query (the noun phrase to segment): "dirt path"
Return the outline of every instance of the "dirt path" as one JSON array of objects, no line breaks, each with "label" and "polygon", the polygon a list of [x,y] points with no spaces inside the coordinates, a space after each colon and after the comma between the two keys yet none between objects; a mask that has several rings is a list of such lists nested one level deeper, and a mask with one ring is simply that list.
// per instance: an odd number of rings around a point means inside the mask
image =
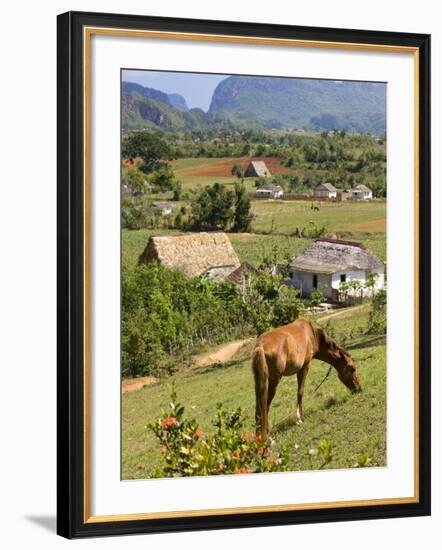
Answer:
[{"label": "dirt path", "polygon": [[[194,368],[201,368],[216,363],[222,363],[232,360],[241,348],[255,340],[252,336],[251,338],[233,341],[219,346],[207,352],[193,356],[193,362]],[[158,379],[152,376],[136,378],[123,380],[122,389],[123,394],[139,390],[145,386],[157,383]],[[364,304],[350,308],[345,308],[341,310],[330,313],[316,319],[316,321],[324,321],[350,313],[352,313],[364,307]]]},{"label": "dirt path", "polygon": [[237,340],[224,344],[210,351],[194,356],[193,360],[195,367],[202,367],[219,362],[225,362],[231,360],[243,346],[253,341],[255,338],[247,338],[249,339]]},{"label": "dirt path", "polygon": [[152,376],[148,376],[144,377],[127,379],[123,380],[122,385],[122,392],[123,394],[135,391],[140,389],[147,385],[151,385],[157,383],[158,379]]}]

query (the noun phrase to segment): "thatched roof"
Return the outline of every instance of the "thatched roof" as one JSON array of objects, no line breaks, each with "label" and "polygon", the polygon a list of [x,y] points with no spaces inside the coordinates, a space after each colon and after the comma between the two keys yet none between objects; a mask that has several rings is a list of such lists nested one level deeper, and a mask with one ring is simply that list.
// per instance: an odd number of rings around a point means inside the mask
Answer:
[{"label": "thatched roof", "polygon": [[139,259],[140,264],[155,261],[166,267],[180,269],[188,276],[192,277],[201,275],[210,268],[230,266],[234,268],[240,267],[240,262],[226,234],[221,232],[210,233],[203,232],[178,235],[167,235],[150,237],[145,249]]},{"label": "thatched roof", "polygon": [[371,192],[371,189],[367,187],[367,186],[363,184],[358,184],[354,189],[354,191]]},{"label": "thatched roof", "polygon": [[246,176],[251,176],[266,177],[271,175],[270,171],[269,170],[264,161],[251,161],[246,170],[245,173]]},{"label": "thatched roof", "polygon": [[164,202],[155,202],[153,203],[154,207],[155,207],[159,209],[172,209],[172,205],[170,203]]},{"label": "thatched roof", "polygon": [[327,182],[323,183],[318,184],[315,188],[315,192],[317,189],[318,191],[322,190],[326,190],[330,192],[336,192],[337,190],[331,183]]},{"label": "thatched roof", "polygon": [[228,275],[227,279],[236,284],[240,284],[248,276],[257,273],[257,269],[247,262],[244,262],[243,264],[234,270]]},{"label": "thatched roof", "polygon": [[304,250],[301,254],[296,257],[290,265],[291,270],[329,274],[341,271],[354,270],[371,271],[383,267],[383,263],[362,244],[357,242],[323,238],[317,240]]},{"label": "thatched roof", "polygon": [[260,192],[258,191],[265,192],[272,192],[274,193],[283,191],[283,189],[282,187],[278,185],[276,186],[272,184],[266,184],[257,188],[256,192]]}]

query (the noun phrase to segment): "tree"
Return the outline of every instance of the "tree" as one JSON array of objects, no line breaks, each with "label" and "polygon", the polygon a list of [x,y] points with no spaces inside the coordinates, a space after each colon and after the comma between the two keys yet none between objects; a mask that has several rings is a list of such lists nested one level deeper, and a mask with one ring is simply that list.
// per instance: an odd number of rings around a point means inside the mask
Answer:
[{"label": "tree", "polygon": [[139,168],[146,173],[150,173],[166,164],[164,161],[172,159],[172,149],[167,143],[150,132],[146,131],[139,131],[131,134],[123,140],[122,153],[123,158],[133,161],[137,157],[142,158],[143,163]]},{"label": "tree", "polygon": [[250,231],[253,216],[250,210],[251,208],[251,202],[249,197],[243,184],[236,183],[235,186],[234,211],[233,218],[233,224],[232,231],[237,232],[246,232]]},{"label": "tree", "polygon": [[371,297],[373,297],[376,284],[379,274],[375,272],[371,272],[367,274],[365,284],[365,288],[370,290],[371,294]]},{"label": "tree", "polygon": [[156,191],[162,192],[173,191],[180,185],[169,165],[166,165],[161,167],[154,171],[151,178],[151,182],[154,187]]},{"label": "tree", "polygon": [[206,186],[196,197],[192,203],[192,224],[195,229],[210,230],[225,230],[233,218],[234,193],[230,190],[226,189],[225,185],[216,182],[211,186]]},{"label": "tree", "polygon": [[125,187],[129,193],[134,194],[144,194],[147,189],[147,182],[146,177],[138,170],[134,169],[130,169],[123,175],[122,179],[123,187]]},{"label": "tree", "polygon": [[243,166],[239,164],[236,164],[232,167],[231,174],[235,176],[243,182],[244,180],[244,170]]}]

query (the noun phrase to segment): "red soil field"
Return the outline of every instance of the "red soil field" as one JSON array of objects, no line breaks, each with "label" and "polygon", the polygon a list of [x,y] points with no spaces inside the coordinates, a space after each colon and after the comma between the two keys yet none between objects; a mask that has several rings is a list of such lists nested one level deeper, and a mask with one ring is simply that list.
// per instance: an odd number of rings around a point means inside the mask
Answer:
[{"label": "red soil field", "polygon": [[222,161],[198,168],[185,170],[186,175],[191,176],[203,176],[226,177],[230,177],[232,168],[236,164],[241,164],[245,169],[252,160],[260,161],[264,161],[269,170],[272,175],[274,174],[291,173],[291,170],[281,165],[282,159],[277,157],[243,157],[239,158],[234,158],[227,161]]}]

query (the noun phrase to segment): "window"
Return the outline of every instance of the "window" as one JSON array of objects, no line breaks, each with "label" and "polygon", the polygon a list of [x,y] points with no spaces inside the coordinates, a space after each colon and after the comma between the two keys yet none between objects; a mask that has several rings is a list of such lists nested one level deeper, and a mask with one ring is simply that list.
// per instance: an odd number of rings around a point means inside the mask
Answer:
[{"label": "window", "polygon": [[318,278],[317,274],[314,274],[313,277],[313,288],[315,288],[315,290],[318,286]]},{"label": "window", "polygon": [[346,274],[341,274],[340,277],[340,282],[346,282]]}]

